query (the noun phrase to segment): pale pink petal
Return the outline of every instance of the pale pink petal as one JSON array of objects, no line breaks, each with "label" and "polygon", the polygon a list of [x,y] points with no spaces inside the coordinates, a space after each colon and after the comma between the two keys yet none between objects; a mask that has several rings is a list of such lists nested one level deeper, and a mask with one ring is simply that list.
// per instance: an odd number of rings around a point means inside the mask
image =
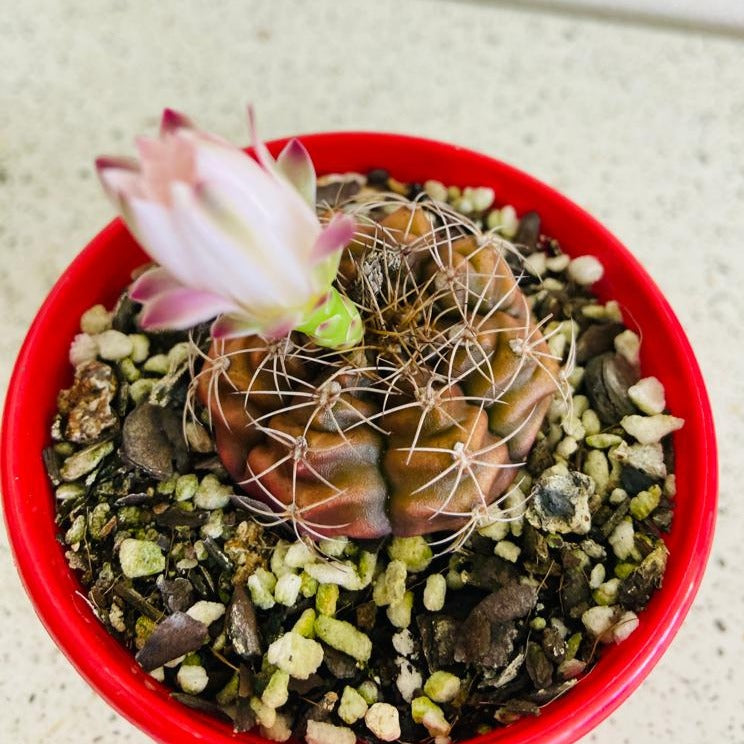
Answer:
[{"label": "pale pink petal", "polygon": [[313,249],[312,258],[314,262],[319,262],[344,248],[352,239],[356,230],[356,224],[354,219],[349,215],[336,213],[329,224],[325,227],[316,241]]},{"label": "pale pink petal", "polygon": [[141,177],[138,161],[130,158],[121,158],[104,156],[97,158],[95,162],[99,178],[105,190],[110,198],[117,202],[123,197],[130,196],[142,196]]},{"label": "pale pink petal", "polygon": [[256,333],[260,330],[249,318],[234,314],[222,315],[215,320],[210,329],[210,333],[213,338],[218,340],[223,339],[227,339],[250,335]]},{"label": "pale pink petal", "polygon": [[129,291],[129,296],[137,302],[146,302],[163,293],[183,286],[176,278],[165,269],[161,267],[153,267],[142,274],[131,284]]},{"label": "pale pink petal", "polygon": [[193,129],[194,125],[188,117],[181,113],[169,108],[165,108],[162,114],[160,132],[161,136],[168,133],[172,133],[182,129]]},{"label": "pale pink petal", "polygon": [[180,136],[176,133],[171,133],[160,139],[141,137],[137,138],[136,143],[140,156],[143,186],[149,197],[164,204],[169,204],[172,183],[176,181],[193,184],[196,180],[196,174],[194,144],[186,137]]},{"label": "pale pink petal", "polygon": [[147,330],[156,330],[169,329],[178,330],[185,329],[225,312],[232,312],[237,309],[234,304],[213,293],[181,287],[159,295],[146,305],[140,317],[140,325]]},{"label": "pale pink petal", "polygon": [[309,205],[315,209],[316,193],[316,176],[314,166],[306,148],[298,139],[294,138],[287,144],[279,155],[276,162],[277,168],[287,179]]}]

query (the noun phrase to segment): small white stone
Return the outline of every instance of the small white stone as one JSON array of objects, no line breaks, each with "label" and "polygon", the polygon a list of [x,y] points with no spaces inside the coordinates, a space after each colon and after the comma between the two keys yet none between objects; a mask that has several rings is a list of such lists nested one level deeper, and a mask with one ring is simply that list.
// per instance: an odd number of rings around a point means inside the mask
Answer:
[{"label": "small white stone", "polygon": [[288,741],[292,735],[291,721],[288,716],[277,712],[275,722],[271,727],[261,726],[261,731],[262,735],[271,741],[282,742]]},{"label": "small white stone", "polygon": [[198,601],[185,612],[191,617],[203,623],[208,626],[220,618],[225,614],[226,609],[224,604],[218,602],[202,601]]},{"label": "small white stone", "polygon": [[423,682],[422,676],[412,664],[402,657],[397,657],[396,662],[399,668],[399,672],[396,681],[396,687],[405,701],[410,703],[416,692],[421,689]]},{"label": "small white stone", "polygon": [[489,187],[479,187],[471,190],[470,198],[471,198],[475,211],[484,211],[490,208],[494,201],[495,197],[495,193],[493,189]]},{"label": "small white stone", "polygon": [[370,707],[365,716],[365,723],[370,731],[376,736],[383,741],[393,741],[399,738],[401,734],[398,710],[393,705],[386,703],[375,703]]},{"label": "small white stone", "polygon": [[615,615],[615,608],[608,606],[595,606],[584,612],[581,618],[582,622],[589,633],[595,638],[599,638],[609,631],[613,624],[613,619]]},{"label": "small white stone", "polygon": [[568,459],[578,448],[578,444],[574,438],[568,436],[563,438],[556,448],[556,453],[565,459]]},{"label": "small white stone", "polygon": [[400,654],[404,656],[410,656],[414,650],[414,644],[413,637],[410,631],[406,628],[399,631],[392,636],[392,641],[394,649]]},{"label": "small white stone", "polygon": [[99,354],[101,358],[109,361],[116,361],[121,360],[131,355],[133,348],[132,340],[125,334],[115,330],[107,330],[94,337],[99,349]]},{"label": "small white stone", "polygon": [[201,481],[194,496],[194,504],[199,508],[209,510],[214,510],[223,508],[229,504],[233,489],[228,486],[221,484],[217,477],[212,474],[208,474]]},{"label": "small white stone", "polygon": [[130,334],[129,337],[132,343],[132,351],[131,355],[133,363],[140,364],[148,358],[150,345],[149,338],[143,334]]},{"label": "small white stone", "polygon": [[159,682],[164,682],[165,677],[164,668],[161,666],[149,672],[150,676]]},{"label": "small white stone", "polygon": [[640,363],[640,337],[633,331],[627,329],[615,337],[614,342],[615,350],[632,365],[637,367]]},{"label": "small white stone", "polygon": [[506,205],[500,209],[501,219],[501,234],[510,239],[515,236],[519,227],[519,220],[515,208],[511,205]]},{"label": "small white stone", "polygon": [[544,252],[537,251],[524,258],[524,266],[532,275],[540,277],[546,272],[546,262],[547,258]]},{"label": "small white stone", "polygon": [[431,199],[442,202],[446,202],[448,197],[448,191],[446,186],[442,182],[435,180],[427,180],[424,184],[424,189]]},{"label": "small white stone", "polygon": [[75,367],[85,362],[95,360],[98,355],[98,346],[94,338],[86,333],[81,333],[76,335],[71,343],[69,350],[69,359],[71,364]]},{"label": "small white stone", "polygon": [[595,589],[599,587],[604,582],[606,575],[606,570],[603,564],[595,564],[590,574],[589,581],[590,588]]},{"label": "small white stone", "polygon": [[514,543],[506,540],[502,540],[495,545],[494,552],[495,555],[504,559],[505,560],[515,563],[521,553],[521,549]]},{"label": "small white stone", "polygon": [[614,552],[618,559],[624,560],[632,555],[635,549],[634,540],[634,528],[631,518],[624,518],[617,526],[609,536],[608,541],[612,547]]},{"label": "small white stone", "polygon": [[664,385],[655,377],[642,378],[638,383],[628,388],[628,396],[638,409],[644,413],[649,415],[653,415],[662,413],[666,406]]},{"label": "small white stone", "polygon": [[165,558],[160,547],[154,541],[125,538],[119,546],[119,560],[123,574],[129,578],[136,578],[161,573],[165,568]]},{"label": "small white stone", "polygon": [[277,582],[276,578],[273,574],[262,567],[258,567],[254,573],[247,579],[247,585],[250,592],[253,603],[261,609],[269,609],[274,606],[275,602],[273,595],[273,591]]},{"label": "small white stone", "polygon": [[315,555],[306,542],[302,541],[297,541],[288,547],[284,560],[285,564],[291,568],[300,568],[315,560]]},{"label": "small white stone", "polygon": [[581,415],[581,422],[587,436],[599,434],[602,428],[602,425],[596,412],[592,409],[588,409]]},{"label": "small white stone", "polygon": [[639,620],[636,614],[631,611],[625,611],[616,622],[612,629],[612,639],[615,643],[619,643],[623,641],[633,633],[637,628],[639,624]]},{"label": "small white stone", "polygon": [[432,612],[438,612],[443,608],[446,594],[446,580],[443,575],[437,573],[428,576],[426,582],[423,595],[423,602],[426,609]]},{"label": "small white stone", "polygon": [[598,281],[603,275],[604,269],[601,263],[596,257],[589,255],[585,255],[576,258],[571,261],[568,267],[568,276],[578,284],[585,286],[591,285]]},{"label": "small white stone", "polygon": [[319,721],[309,720],[307,723],[307,729],[305,737],[306,744],[356,744],[357,738],[353,731],[346,727],[342,727]]},{"label": "small white stone", "polygon": [[181,665],[176,675],[178,684],[185,693],[193,695],[197,695],[205,689],[209,681],[205,668],[199,665]]},{"label": "small white stone", "polygon": [[297,600],[301,586],[301,579],[298,574],[287,573],[278,578],[274,591],[274,597],[277,602],[288,607],[294,605]]},{"label": "small white stone", "polygon": [[84,312],[80,320],[80,327],[83,333],[94,335],[99,334],[111,328],[112,315],[102,304],[97,304]]},{"label": "small white stone", "polygon": [[681,428],[684,424],[684,419],[669,415],[658,414],[653,416],[643,416],[637,415],[625,416],[620,423],[624,430],[642,444],[655,444],[669,434]]},{"label": "small white stone", "polygon": [[559,273],[565,270],[568,266],[571,260],[569,255],[565,254],[559,254],[559,255],[546,259],[546,268],[553,272]]},{"label": "small white stone", "polygon": [[323,647],[314,640],[305,638],[295,631],[290,631],[281,636],[270,645],[267,652],[268,661],[297,679],[305,680],[318,669],[323,659]]}]

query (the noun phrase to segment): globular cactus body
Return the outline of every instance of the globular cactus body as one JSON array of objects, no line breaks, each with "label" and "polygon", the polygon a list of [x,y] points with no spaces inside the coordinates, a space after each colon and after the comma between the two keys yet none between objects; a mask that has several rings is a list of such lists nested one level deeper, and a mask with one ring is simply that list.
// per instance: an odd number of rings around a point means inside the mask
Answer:
[{"label": "globular cactus body", "polygon": [[557,387],[558,361],[552,356],[506,259],[511,245],[434,201],[413,202],[391,195],[363,193],[341,206],[356,218],[359,232],[342,257],[336,287],[358,305],[365,327],[364,340],[355,348],[336,352],[313,345],[300,332],[271,343],[257,336],[212,342],[208,357],[196,379],[199,398],[209,410],[222,462],[249,496],[266,504],[266,513],[292,521],[299,534],[372,538],[388,534],[413,535],[457,529],[503,497],[530,448]]}]

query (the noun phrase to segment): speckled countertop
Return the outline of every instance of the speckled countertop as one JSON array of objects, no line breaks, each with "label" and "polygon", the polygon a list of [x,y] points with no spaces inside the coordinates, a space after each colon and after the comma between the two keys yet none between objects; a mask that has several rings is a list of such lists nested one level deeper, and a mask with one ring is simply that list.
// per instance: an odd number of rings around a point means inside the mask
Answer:
[{"label": "speckled countertop", "polygon": [[[71,258],[112,215],[90,167],[96,154],[130,152],[132,134],[155,129],[159,109],[167,104],[190,112],[206,127],[238,142],[247,139],[242,109],[248,99],[257,103],[265,138],[301,131],[359,128],[403,131],[459,142],[514,163],[568,194],[603,221],[644,263],[674,306],[698,354],[714,405],[721,447],[720,521],[709,569],[688,619],[666,655],[634,696],[584,741],[611,744],[666,741],[682,744],[744,742],[744,574],[740,568],[744,469],[744,359],[740,326],[744,261],[744,41],[503,8],[495,4],[439,1],[311,2],[164,2],[0,0],[0,300],[5,321],[0,341],[0,389],[4,392],[18,346],[41,300]],[[113,742],[144,742],[148,740],[96,697],[48,639],[18,583],[4,533],[0,534],[0,740],[15,744]]]}]

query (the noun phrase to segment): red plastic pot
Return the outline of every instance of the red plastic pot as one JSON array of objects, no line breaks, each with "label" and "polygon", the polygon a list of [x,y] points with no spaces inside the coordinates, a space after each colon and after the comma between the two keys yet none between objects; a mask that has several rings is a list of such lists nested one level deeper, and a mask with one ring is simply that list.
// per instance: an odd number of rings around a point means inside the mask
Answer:
[{"label": "red plastic pot", "polygon": [[[397,179],[415,181],[436,178],[447,184],[493,186],[499,202],[513,203],[519,213],[533,208],[540,212],[545,232],[558,238],[566,251],[574,256],[589,252],[599,257],[607,271],[596,289],[602,299],[617,299],[642,334],[642,367],[645,375],[656,375],[665,384],[669,409],[687,422],[675,436],[678,494],[674,524],[667,540],[671,555],[663,586],[640,617],[640,626],[624,643],[606,649],[594,669],[569,693],[545,707],[539,717],[527,719],[474,740],[479,742],[564,744],[575,741],[611,713],[645,678],[678,631],[701,581],[713,535],[717,493],[716,446],[711,412],[700,370],[682,328],[658,288],[632,255],[592,217],[555,191],[514,168],[465,148],[417,138],[377,133],[327,133],[302,137],[320,173],[387,167]],[[127,651],[105,631],[86,602],[80,584],[67,566],[55,527],[53,496],[40,455],[48,440],[57,392],[72,379],[66,353],[83,311],[96,302],[111,305],[144,255],[119,220],[115,220],[93,239],[61,277],[42,306],[21,349],[7,394],[1,443],[2,485],[5,516],[18,570],[38,614],[46,628],[79,672],[116,710],[159,742],[263,742],[260,736],[233,733],[229,726],[171,700],[167,689],[145,674]],[[269,143],[275,155],[287,140]]]}]

